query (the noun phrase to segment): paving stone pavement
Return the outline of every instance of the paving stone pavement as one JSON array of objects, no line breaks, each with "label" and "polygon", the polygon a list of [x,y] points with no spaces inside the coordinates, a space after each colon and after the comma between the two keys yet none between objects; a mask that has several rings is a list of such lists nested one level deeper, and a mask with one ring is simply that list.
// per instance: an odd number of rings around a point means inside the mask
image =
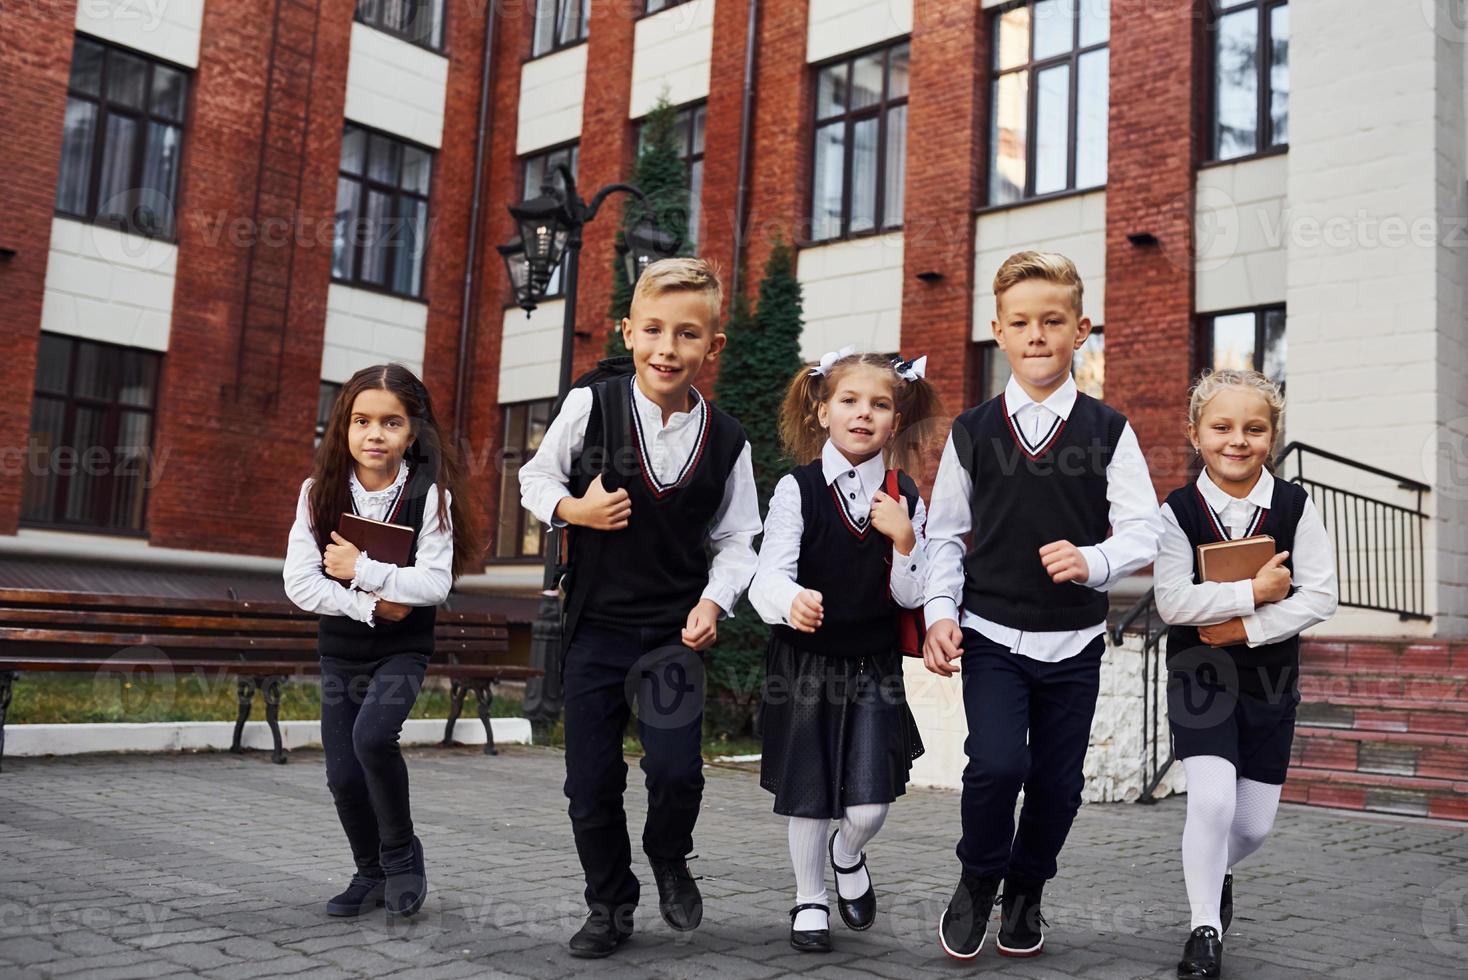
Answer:
[{"label": "paving stone pavement", "polygon": [[[1154,806],[1094,805],[1083,808],[1046,896],[1047,952],[1032,960],[1003,960],[989,947],[968,965],[947,960],[935,942],[936,920],[956,879],[957,796],[917,790],[898,801],[886,828],[868,850],[882,908],[875,928],[859,935],[835,925],[831,955],[797,954],[786,945],[793,883],[787,864],[784,827],[751,770],[711,767],[696,841],[706,910],[700,930],[675,934],[657,917],[655,889],[638,854],[645,895],[635,939],[609,960],[588,963],[569,957],[564,942],[579,924],[581,881],[561,792],[563,757],[551,748],[509,747],[496,759],[467,748],[409,750],[417,829],[425,843],[432,891],[421,914],[390,926],[380,912],[357,920],[330,919],[321,908],[351,868],[326,787],[320,752],[296,752],[284,767],[259,755],[139,755],[7,760],[0,778],[0,977],[219,977],[492,977],[765,978],[798,974],[822,977],[950,977],[974,973],[1031,978],[1169,978],[1186,931],[1185,896],[1177,853],[1186,803],[1176,798]],[[1468,826],[1285,806],[1268,845],[1237,871],[1235,923],[1226,943],[1226,977],[1318,977],[1350,979],[1468,976]],[[634,765],[627,807],[636,836],[646,800]]]}]

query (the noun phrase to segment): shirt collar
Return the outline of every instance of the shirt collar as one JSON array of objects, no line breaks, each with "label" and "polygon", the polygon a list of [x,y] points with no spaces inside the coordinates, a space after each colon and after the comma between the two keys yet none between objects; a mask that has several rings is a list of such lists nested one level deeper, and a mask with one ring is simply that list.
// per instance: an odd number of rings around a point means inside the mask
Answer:
[{"label": "shirt collar", "polygon": [[674,412],[669,416],[666,427],[663,422],[662,408],[644,394],[633,375],[631,383],[634,405],[645,421],[654,423],[654,431],[661,429],[680,427],[701,417],[705,405],[704,400],[695,387],[690,386],[689,391],[694,406],[687,412]]},{"label": "shirt collar", "polygon": [[886,471],[883,455],[879,453],[860,464],[853,466],[829,437],[822,448],[822,464],[823,478],[828,486],[838,478],[854,471],[860,481],[863,491],[868,495],[874,494],[881,487]]},{"label": "shirt collar", "polygon": [[1274,478],[1267,468],[1262,469],[1259,477],[1254,486],[1244,498],[1236,498],[1220,488],[1212,481],[1205,468],[1200,474],[1197,482],[1199,489],[1208,505],[1220,513],[1231,503],[1246,502],[1262,508],[1267,508],[1271,505],[1274,485]]},{"label": "shirt collar", "polygon": [[370,500],[379,499],[392,494],[405,483],[408,477],[408,466],[405,461],[399,464],[397,475],[394,480],[388,487],[375,491],[368,491],[359,480],[353,466],[349,476],[349,483],[352,493],[358,498]]},{"label": "shirt collar", "polygon": [[1077,398],[1078,390],[1073,378],[1068,376],[1062,385],[1041,403],[1035,403],[1012,375],[1005,388],[1004,396],[1006,409],[1012,417],[1027,405],[1037,404],[1051,411],[1063,420],[1067,420]]}]

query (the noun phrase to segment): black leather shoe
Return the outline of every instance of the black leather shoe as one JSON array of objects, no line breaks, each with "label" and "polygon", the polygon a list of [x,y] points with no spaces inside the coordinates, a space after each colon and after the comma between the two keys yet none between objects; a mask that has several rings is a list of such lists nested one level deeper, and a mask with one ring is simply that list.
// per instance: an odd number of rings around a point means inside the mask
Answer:
[{"label": "black leather shoe", "polygon": [[1220,934],[1210,926],[1201,926],[1193,931],[1185,946],[1182,957],[1177,966],[1177,977],[1182,978],[1217,978],[1221,976],[1222,944]]},{"label": "black leather shoe", "polygon": [[1227,873],[1223,881],[1219,909],[1222,928],[1221,933],[1226,934],[1230,926],[1233,914],[1233,879],[1231,873]]},{"label": "black leather shoe", "polygon": [[342,917],[355,917],[384,905],[384,894],[385,880],[381,877],[372,877],[359,872],[354,874],[346,889],[327,901],[326,910],[328,915]]},{"label": "black leather shoe", "polygon": [[386,876],[384,899],[387,912],[391,915],[412,916],[420,910],[425,900],[428,889],[423,848],[416,835],[412,838],[409,856],[404,860],[391,864],[384,862],[384,869]]},{"label": "black leather shoe", "polygon": [[796,930],[794,926],[795,920],[799,913],[805,910],[819,910],[829,915],[829,906],[809,903],[795,906],[790,912],[792,923],[790,935],[790,945],[796,950],[802,952],[818,952],[825,953],[831,951],[830,934],[829,928],[814,930]]},{"label": "black leather shoe", "polygon": [[1044,881],[1026,881],[1022,879],[1007,879],[1001,901],[1001,924],[997,939],[998,953],[1010,957],[1028,957],[1038,955],[1043,951],[1045,921],[1041,912],[1041,898]]},{"label": "black leather shoe", "polygon": [[[837,903],[840,916],[847,927],[853,930],[860,931],[868,929],[874,924],[876,912],[876,901],[875,890],[868,870],[869,885],[865,893],[857,898],[849,901],[839,895],[839,885],[837,891]],[[842,874],[853,874],[866,866],[866,857],[864,851],[856,865],[849,867],[837,866],[834,854],[834,842],[839,831],[839,827],[832,835],[828,844],[828,852],[833,870]]]},{"label": "black leather shoe", "polygon": [[988,920],[992,912],[1001,877],[997,875],[980,877],[964,873],[948,905],[940,918],[940,942],[945,952],[955,959],[968,960],[978,955],[986,937]]},{"label": "black leather shoe", "polygon": [[576,958],[594,959],[603,958],[611,954],[631,937],[631,915],[627,916],[628,929],[616,928],[610,916],[605,913],[593,911],[579,930],[569,941],[569,953]]},{"label": "black leather shoe", "polygon": [[659,894],[661,915],[670,927],[679,931],[692,931],[701,923],[703,908],[700,892],[686,862],[681,860],[676,862],[650,861]]}]

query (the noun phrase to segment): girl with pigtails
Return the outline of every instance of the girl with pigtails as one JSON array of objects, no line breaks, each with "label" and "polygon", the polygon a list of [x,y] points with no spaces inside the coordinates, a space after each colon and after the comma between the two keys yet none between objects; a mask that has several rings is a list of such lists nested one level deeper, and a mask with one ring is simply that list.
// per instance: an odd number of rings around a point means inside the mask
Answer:
[{"label": "girl with pigtails", "polygon": [[[767,651],[761,785],[775,795],[774,811],[789,818],[788,838],[797,887],[789,940],[797,951],[824,952],[831,950],[825,868],[828,855],[836,876],[838,908],[843,922],[854,931],[871,928],[877,899],[863,850],[882,826],[891,803],[904,792],[912,762],[924,749],[906,699],[898,640],[898,611],[922,606],[925,572],[922,531],[925,514],[916,484],[904,471],[920,461],[922,424],[940,413],[936,390],[924,379],[925,358],[910,362],[848,348],[825,355],[815,368],[803,368],[790,384],[781,409],[780,430],[786,452],[797,466],[776,485],[769,507],[758,568],[749,593],[755,609],[772,630]],[[827,840],[832,819],[839,824]]]}]

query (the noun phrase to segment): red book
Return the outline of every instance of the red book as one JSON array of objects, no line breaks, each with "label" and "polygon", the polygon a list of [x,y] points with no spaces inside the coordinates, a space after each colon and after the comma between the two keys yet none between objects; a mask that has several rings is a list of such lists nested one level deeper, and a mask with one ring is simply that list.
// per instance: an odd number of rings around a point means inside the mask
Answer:
[{"label": "red book", "polygon": [[386,562],[401,567],[408,567],[414,534],[412,527],[370,519],[353,513],[343,513],[337,531],[340,535],[374,560]]}]

